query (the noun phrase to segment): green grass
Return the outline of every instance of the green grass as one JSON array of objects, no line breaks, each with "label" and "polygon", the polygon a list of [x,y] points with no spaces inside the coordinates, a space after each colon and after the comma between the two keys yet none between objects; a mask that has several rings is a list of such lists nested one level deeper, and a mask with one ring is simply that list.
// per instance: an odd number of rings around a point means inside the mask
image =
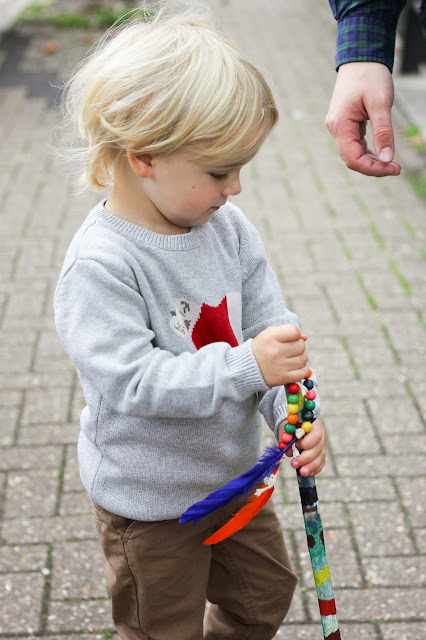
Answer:
[{"label": "green grass", "polygon": [[37,2],[30,5],[26,8],[19,19],[20,22],[52,25],[53,27],[68,29],[76,28],[89,29],[101,29],[108,28],[114,24],[119,24],[131,17],[133,12],[141,18],[147,20],[153,15],[153,11],[149,9],[142,9],[138,7],[137,2],[132,1],[124,3],[121,9],[117,9],[112,6],[107,4],[102,6],[94,5],[89,5],[85,10],[80,13],[73,12],[55,13],[49,13],[50,4]]},{"label": "green grass", "polygon": [[386,243],[376,226],[372,221],[369,225],[369,227],[370,231],[377,243],[380,249],[385,249],[386,245]]},{"label": "green grass", "polygon": [[424,170],[419,172],[408,174],[407,177],[415,193],[421,198],[426,200],[426,170]]},{"label": "green grass", "polygon": [[412,296],[413,292],[410,284],[406,278],[400,270],[399,267],[394,259],[390,259],[388,264],[398,279],[405,292],[408,297]]},{"label": "green grass", "polygon": [[355,274],[359,284],[372,310],[376,310],[378,309],[378,305],[374,297],[368,290],[365,284],[361,274],[357,271]]},{"label": "green grass", "polygon": [[412,123],[403,133],[410,143],[412,147],[422,154],[426,154],[426,143],[422,136],[421,130],[419,126]]},{"label": "green grass", "polygon": [[420,135],[420,129],[418,125],[412,124],[404,131],[404,133],[405,137],[410,138],[415,137]]}]

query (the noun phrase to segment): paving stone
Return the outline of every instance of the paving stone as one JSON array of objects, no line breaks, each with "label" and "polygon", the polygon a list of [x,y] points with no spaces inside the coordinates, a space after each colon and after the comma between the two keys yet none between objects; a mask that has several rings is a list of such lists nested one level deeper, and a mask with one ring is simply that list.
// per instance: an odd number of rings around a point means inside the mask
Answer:
[{"label": "paving stone", "polygon": [[361,556],[379,556],[412,555],[414,551],[406,526],[403,512],[395,502],[382,503],[376,502],[356,504],[352,502],[348,506]]},{"label": "paving stone", "polygon": [[420,553],[426,554],[426,528],[422,529],[417,529],[413,528],[413,533],[415,537],[418,548]]},{"label": "paving stone", "polygon": [[19,429],[19,436],[18,441],[19,445],[28,445],[32,444],[36,445],[49,444],[76,444],[78,439],[80,428],[79,424],[72,423],[68,424],[61,424],[55,425],[49,424],[41,426],[24,426]]},{"label": "paving stone", "polygon": [[63,493],[61,498],[60,515],[66,516],[72,514],[84,514],[93,512],[93,504],[85,490],[77,492],[71,492]]},{"label": "paving stone", "polygon": [[69,409],[70,395],[69,391],[62,389],[42,389],[38,390],[28,390],[25,397],[22,424],[26,425],[39,423],[40,424],[48,422],[56,423],[61,422],[67,422],[67,417]]},{"label": "paving stone", "polygon": [[0,449],[0,470],[37,469],[59,468],[61,464],[62,454],[62,447],[53,445],[51,446],[13,446]]},{"label": "paving stone", "polygon": [[426,637],[426,623],[422,622],[406,623],[402,623],[386,624],[380,625],[380,630],[382,634],[383,640],[419,640]]},{"label": "paving stone", "polygon": [[288,623],[287,617],[286,619],[274,637],[274,640],[288,640],[289,638],[294,638],[298,640],[324,640],[321,624],[313,624],[305,625]]},{"label": "paving stone", "polygon": [[[383,440],[383,444],[386,450],[389,454],[393,453],[394,454],[405,449],[407,445],[407,435],[399,433],[400,434],[388,434]],[[426,453],[426,433],[417,433],[411,437],[417,454]],[[398,468],[395,472],[399,475]]]},{"label": "paving stone", "polygon": [[2,538],[6,544],[15,544],[17,539],[23,544],[57,542],[69,540],[75,540],[96,539],[97,535],[94,520],[92,515],[73,515],[65,517],[59,516],[49,518],[40,518],[9,520],[7,526],[3,526],[2,531]]},{"label": "paving stone", "polygon": [[7,446],[13,444],[16,427],[19,414],[19,409],[10,407],[0,407],[0,446]]},{"label": "paving stone", "polygon": [[32,363],[33,349],[32,344],[16,347],[6,344],[0,348],[0,370],[2,373],[17,372],[29,371]]},{"label": "paving stone", "polygon": [[51,601],[49,605],[49,611],[47,619],[47,632],[58,632],[72,630],[72,632],[84,631],[85,632],[91,632],[102,629],[113,629],[111,614],[110,610],[111,606],[109,600],[84,600],[72,602]]},{"label": "paving stone", "polygon": [[64,476],[64,484],[63,486],[64,492],[78,492],[85,491],[80,477],[77,455],[77,446],[69,445],[66,452],[66,460]]},{"label": "paving stone", "polygon": [[407,510],[411,524],[416,527],[426,527],[426,477],[418,477],[403,480],[398,478],[396,481],[402,496],[404,506]]},{"label": "paving stone", "polygon": [[6,498],[3,517],[9,519],[21,517],[26,518],[34,516],[43,517],[54,516],[59,474],[57,469],[49,469],[47,470],[33,470],[26,472],[9,473],[8,478],[6,492]]},{"label": "paving stone", "polygon": [[379,453],[381,449],[372,425],[367,416],[361,416],[342,415],[337,417],[332,416],[328,416],[324,423],[327,434],[327,438],[333,451],[336,455],[340,454]]},{"label": "paving stone", "polygon": [[420,433],[424,432],[424,426],[416,409],[411,399],[405,391],[404,385],[401,385],[400,393],[396,396],[388,393],[383,398],[378,395],[374,395],[367,399],[367,405],[373,417],[374,422],[381,434],[385,435],[395,433],[401,433],[401,424],[404,424],[404,433]]},{"label": "paving stone", "polygon": [[306,616],[304,611],[300,588],[296,588],[290,608],[286,617],[286,622],[290,623],[293,622],[306,622]]},{"label": "paving stone", "polygon": [[[377,588],[373,589],[336,589],[335,598],[340,622],[352,621],[359,622],[370,622],[376,620],[388,621],[393,620],[421,620],[425,618],[424,589],[396,589]],[[309,591],[307,595],[309,603],[309,609],[313,617],[318,614],[318,603],[315,592]]]},{"label": "paving stone", "polygon": [[41,612],[44,578],[41,574],[31,573],[13,573],[2,575],[2,582],[3,588],[0,589],[0,633],[26,634],[38,631]]},{"label": "paving stone", "polygon": [[347,456],[340,455],[336,459],[336,463],[340,476],[362,477],[376,479],[379,473],[382,478],[388,476],[408,477],[411,476],[415,477],[423,475],[425,465],[424,454],[418,454],[414,453],[406,454],[398,452],[391,455],[381,455]]},{"label": "paving stone", "polygon": [[39,571],[46,567],[47,553],[47,545],[21,545],[7,546],[0,546],[0,573],[31,571]]},{"label": "paving stone", "polygon": [[369,586],[393,586],[422,587],[426,586],[426,556],[410,556],[408,557],[395,557],[391,558],[387,557],[381,558],[363,558],[362,563],[364,567],[366,578]]},{"label": "paving stone", "polygon": [[[391,484],[388,479],[377,478],[373,479],[355,478],[322,478],[321,474],[316,478],[316,482],[320,504],[324,504],[327,502],[333,502],[360,503],[366,500],[383,501],[393,501],[395,498],[395,492]],[[300,500],[297,484],[296,482],[296,487],[286,484],[289,500],[299,502]]]},{"label": "paving stone", "polygon": [[[362,585],[362,578],[348,529],[334,529],[327,527],[323,523],[324,529],[324,537],[328,560],[332,577],[334,587],[353,587]],[[306,535],[304,531],[296,531],[295,533],[297,544],[299,561],[301,566],[303,585],[309,587],[313,585],[312,569],[306,539]]]},{"label": "paving stone", "polygon": [[425,339],[425,331],[424,327],[421,323],[418,314],[413,310],[404,309],[404,314],[399,315],[389,312],[382,312],[381,317],[382,321],[386,328],[392,343],[400,355],[407,351],[413,350],[413,346],[417,349],[421,349]]},{"label": "paving stone", "polygon": [[22,401],[22,393],[20,392],[4,391],[0,391],[0,407],[5,408],[17,408],[21,405]]},{"label": "paving stone", "polygon": [[0,374],[0,385],[3,390],[10,390],[14,392],[18,390],[35,389],[46,389],[54,387],[58,394],[66,394],[69,390],[72,384],[75,373],[69,372],[61,372],[61,377],[59,381],[57,373],[46,372],[30,373],[13,373],[9,372],[6,374]]},{"label": "paving stone", "polygon": [[72,599],[101,598],[109,597],[103,570],[105,559],[99,542],[87,540],[83,543],[78,542],[55,544],[52,555],[53,559],[51,587],[50,597],[54,600]]}]

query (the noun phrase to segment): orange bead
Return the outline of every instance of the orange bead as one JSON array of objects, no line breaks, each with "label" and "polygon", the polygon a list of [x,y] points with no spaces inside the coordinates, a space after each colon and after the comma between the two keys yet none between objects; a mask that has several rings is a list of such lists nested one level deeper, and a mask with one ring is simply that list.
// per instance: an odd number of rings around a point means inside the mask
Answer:
[{"label": "orange bead", "polygon": [[306,379],[309,379],[310,378],[312,374],[312,370],[310,368],[308,375],[307,373]]},{"label": "orange bead", "polygon": [[287,422],[291,424],[296,424],[298,421],[298,414],[289,414],[287,417]]}]

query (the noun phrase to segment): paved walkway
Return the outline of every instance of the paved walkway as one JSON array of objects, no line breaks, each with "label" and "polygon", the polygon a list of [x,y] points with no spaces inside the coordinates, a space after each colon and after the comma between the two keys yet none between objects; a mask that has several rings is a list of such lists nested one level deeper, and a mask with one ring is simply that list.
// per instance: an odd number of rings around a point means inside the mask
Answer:
[{"label": "paved walkway", "polygon": [[[290,307],[298,313],[309,338],[311,361],[319,375],[330,452],[326,468],[317,481],[343,640],[419,640],[425,636],[426,530],[424,469],[426,392],[424,377],[424,257],[425,207],[404,177],[375,180],[350,172],[342,165],[323,123],[334,80],[333,61],[334,22],[325,3],[257,0],[212,0],[221,20],[255,60],[270,73],[281,112],[281,121],[257,159],[244,172],[244,189],[237,201],[260,231]],[[55,166],[45,144],[57,118],[47,102],[55,99],[48,87],[68,75],[69,65],[90,42],[87,33],[47,31],[28,31],[0,46],[0,59],[10,58],[0,77],[0,119],[2,130],[0,185],[1,252],[0,257],[0,525],[0,638],[81,640],[115,638],[90,503],[79,481],[76,457],[79,413],[83,402],[77,378],[56,337],[52,315],[52,296],[67,244],[96,198],[76,199],[66,176]],[[300,582],[287,622],[276,638],[320,640],[322,636],[293,471],[286,464],[276,500]],[[398,156],[406,168],[420,165],[399,132],[407,125],[395,109]],[[44,53],[45,42],[58,44],[56,53]]]}]

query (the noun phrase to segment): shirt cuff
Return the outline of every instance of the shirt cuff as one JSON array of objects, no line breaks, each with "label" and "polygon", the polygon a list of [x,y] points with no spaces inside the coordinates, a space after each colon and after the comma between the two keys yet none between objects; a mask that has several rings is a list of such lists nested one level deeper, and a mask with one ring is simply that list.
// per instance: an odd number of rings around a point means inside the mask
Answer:
[{"label": "shirt cuff", "polygon": [[390,25],[374,17],[368,16],[358,16],[344,19],[338,23],[336,45],[336,71],[344,63],[364,61],[383,63],[392,73],[394,60],[396,29],[396,25]]}]

